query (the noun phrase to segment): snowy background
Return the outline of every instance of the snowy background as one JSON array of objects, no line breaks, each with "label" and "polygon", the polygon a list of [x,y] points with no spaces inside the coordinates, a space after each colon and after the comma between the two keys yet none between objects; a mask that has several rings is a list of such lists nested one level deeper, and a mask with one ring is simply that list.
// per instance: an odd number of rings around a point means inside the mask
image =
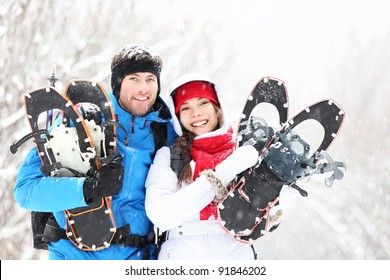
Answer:
[{"label": "snowy background", "polygon": [[57,88],[63,90],[70,79],[84,78],[99,80],[109,90],[110,61],[112,54],[126,43],[137,43],[147,45],[159,52],[164,62],[162,77],[163,93],[167,90],[168,84],[178,76],[190,72],[199,72],[211,75],[224,91],[230,120],[234,127],[247,95],[261,76],[273,76],[282,79],[287,84],[290,100],[290,114],[294,115],[304,107],[318,100],[330,97],[342,105],[346,113],[346,119],[340,135],[330,149],[334,158],[346,162],[348,168],[343,181],[337,181],[332,189],[323,186],[323,178],[313,177],[307,184],[308,198],[300,198],[291,205],[279,229],[256,242],[259,259],[390,259],[390,203],[389,174],[390,166],[388,141],[390,120],[388,109],[390,89],[390,29],[387,1],[371,0],[282,1],[243,0],[185,1],[176,0],[108,1],[98,0],[58,1],[0,0],[0,147],[0,259],[47,259],[47,252],[32,249],[30,213],[17,206],[13,198],[13,188],[18,169],[24,157],[33,144],[30,140],[15,156],[9,152],[9,146],[30,131],[24,114],[23,101],[24,94],[47,84],[52,64],[56,64],[58,77]]}]

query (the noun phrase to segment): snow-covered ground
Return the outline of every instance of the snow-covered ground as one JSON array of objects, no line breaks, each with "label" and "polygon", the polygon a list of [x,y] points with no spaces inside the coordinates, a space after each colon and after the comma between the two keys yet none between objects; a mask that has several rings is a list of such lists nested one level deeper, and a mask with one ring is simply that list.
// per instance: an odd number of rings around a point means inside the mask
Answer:
[{"label": "snow-covered ground", "polygon": [[268,1],[243,0],[239,1],[214,0],[182,1],[178,0],[110,1],[50,1],[0,0],[0,66],[0,143],[3,148],[0,159],[0,259],[47,259],[47,253],[32,249],[29,213],[16,205],[11,194],[18,168],[24,156],[33,143],[25,144],[16,156],[9,153],[9,146],[29,131],[22,102],[25,93],[46,84],[52,64],[56,64],[60,81],[56,84],[61,91],[71,78],[98,79],[109,90],[109,67],[111,55],[124,44],[131,42],[148,45],[160,53],[164,62],[162,77],[163,92],[168,89],[168,83],[183,73],[200,72],[212,76],[224,91],[229,120],[235,125],[247,95],[261,76],[274,76],[286,81],[290,99],[290,114],[293,115],[305,106],[324,98],[332,98],[342,105],[346,113],[346,119],[340,135],[330,149],[334,159],[347,162],[347,171],[342,181],[337,181],[331,189],[324,187],[321,177],[312,178],[307,184],[308,198],[300,197],[290,206],[282,223],[276,231],[262,238],[256,243],[259,259],[390,259],[390,228],[389,207],[390,203],[388,145],[390,119],[388,111],[390,84],[388,77],[390,69],[390,31],[385,1],[335,1],[284,0]]}]

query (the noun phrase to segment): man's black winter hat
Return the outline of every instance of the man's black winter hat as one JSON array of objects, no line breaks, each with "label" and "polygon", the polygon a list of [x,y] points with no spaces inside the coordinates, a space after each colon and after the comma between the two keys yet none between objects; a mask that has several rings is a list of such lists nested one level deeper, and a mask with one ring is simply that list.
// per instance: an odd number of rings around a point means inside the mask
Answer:
[{"label": "man's black winter hat", "polygon": [[111,69],[111,85],[113,92],[114,96],[119,99],[120,90],[122,81],[125,76],[133,73],[142,72],[150,72],[156,75],[158,83],[158,90],[157,94],[160,95],[160,75],[162,67],[162,63],[161,59],[159,55],[155,54],[149,49],[147,47],[135,45],[126,45],[112,58]]}]

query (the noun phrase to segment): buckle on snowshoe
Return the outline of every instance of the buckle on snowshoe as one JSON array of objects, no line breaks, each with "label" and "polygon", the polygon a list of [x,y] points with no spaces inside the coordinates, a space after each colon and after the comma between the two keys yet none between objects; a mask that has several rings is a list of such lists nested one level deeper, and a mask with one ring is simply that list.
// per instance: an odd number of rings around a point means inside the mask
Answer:
[{"label": "buckle on snowshoe", "polygon": [[55,162],[51,164],[42,164],[42,166],[40,168],[41,172],[48,175],[53,177],[57,177],[59,173],[59,171],[62,167],[62,166],[61,162]]},{"label": "buckle on snowshoe", "polygon": [[237,136],[239,143],[243,143],[238,146],[250,145],[254,146],[259,152],[262,151],[269,141],[274,135],[274,131],[273,128],[269,127],[265,120],[259,117],[255,116],[251,116],[248,121],[244,121],[240,123],[240,126],[246,126],[246,128],[240,131]]}]

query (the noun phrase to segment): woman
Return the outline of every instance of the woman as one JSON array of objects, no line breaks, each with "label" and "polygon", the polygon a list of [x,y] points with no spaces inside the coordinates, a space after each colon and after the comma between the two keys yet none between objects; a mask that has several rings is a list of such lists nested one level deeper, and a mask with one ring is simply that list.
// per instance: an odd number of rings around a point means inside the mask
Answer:
[{"label": "woman", "polygon": [[[217,219],[217,203],[228,193],[228,185],[237,174],[256,164],[258,157],[258,152],[251,146],[244,146],[234,151],[235,143],[232,138],[233,131],[230,126],[226,123],[219,94],[215,84],[207,77],[196,74],[188,74],[178,79],[171,88],[168,103],[172,116],[173,125],[179,137],[173,148],[163,146],[157,153],[149,172],[146,184],[146,198],[145,205],[147,214],[153,223],[162,231],[166,231],[166,236],[158,257],[160,259],[255,259],[255,253],[252,246],[235,241],[220,225]],[[171,167],[171,153],[179,154],[184,163],[182,170],[176,170],[177,174]]]}]

